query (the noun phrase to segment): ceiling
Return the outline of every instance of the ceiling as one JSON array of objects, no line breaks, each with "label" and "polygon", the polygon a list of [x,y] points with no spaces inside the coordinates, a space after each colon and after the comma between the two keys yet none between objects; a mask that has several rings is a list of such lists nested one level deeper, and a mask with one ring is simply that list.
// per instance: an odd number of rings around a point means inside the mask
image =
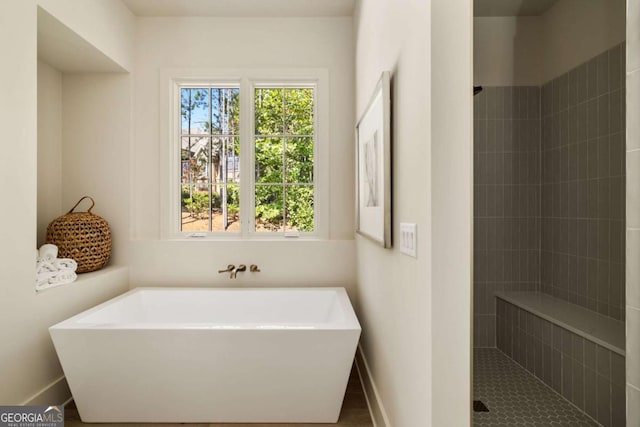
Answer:
[{"label": "ceiling", "polygon": [[537,16],[543,14],[553,6],[557,0],[474,0],[474,16],[484,17],[493,16]]},{"label": "ceiling", "polygon": [[123,0],[124,4],[137,16],[144,17],[196,16],[219,17],[319,17],[352,16],[356,0]]}]

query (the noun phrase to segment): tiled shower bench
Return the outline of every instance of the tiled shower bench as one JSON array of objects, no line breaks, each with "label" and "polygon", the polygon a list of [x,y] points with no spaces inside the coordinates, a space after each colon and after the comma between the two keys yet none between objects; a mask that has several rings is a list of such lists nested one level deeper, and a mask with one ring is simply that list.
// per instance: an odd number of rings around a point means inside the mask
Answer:
[{"label": "tiled shower bench", "polygon": [[496,333],[497,347],[542,381],[604,426],[625,427],[625,323],[542,293],[534,292],[496,292],[497,318]]}]

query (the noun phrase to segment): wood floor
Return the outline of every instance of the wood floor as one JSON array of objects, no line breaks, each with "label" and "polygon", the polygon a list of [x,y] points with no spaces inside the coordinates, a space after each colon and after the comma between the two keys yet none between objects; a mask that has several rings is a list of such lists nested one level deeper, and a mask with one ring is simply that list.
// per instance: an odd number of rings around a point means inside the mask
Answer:
[{"label": "wood floor", "polygon": [[[337,424],[241,424],[187,424],[112,424],[119,427],[131,426],[140,427],[176,427],[180,426],[195,427],[278,427],[343,427],[373,427],[361,383],[354,366],[352,370],[343,405],[339,420]],[[85,426],[108,427],[110,424],[94,424],[84,423],[81,421],[73,401],[65,407],[65,427],[76,427]]]}]

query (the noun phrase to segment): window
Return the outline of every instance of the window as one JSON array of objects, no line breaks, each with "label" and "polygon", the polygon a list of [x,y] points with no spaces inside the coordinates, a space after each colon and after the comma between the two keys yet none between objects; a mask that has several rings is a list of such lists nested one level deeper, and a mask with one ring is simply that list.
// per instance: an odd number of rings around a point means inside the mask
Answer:
[{"label": "window", "polygon": [[257,87],[254,91],[255,130],[253,140],[255,151],[255,231],[266,232],[282,230],[286,232],[314,232],[314,187],[313,182],[314,170],[314,88],[268,87]]},{"label": "window", "polygon": [[256,80],[243,77],[235,79],[182,79],[173,77],[175,126],[178,131],[171,132],[175,154],[171,156],[172,179],[169,211],[174,213],[170,221],[173,235],[177,237],[235,237],[250,238],[273,237],[324,237],[326,233],[326,175],[319,163],[322,151],[319,146],[328,143],[320,135],[326,135],[326,123],[321,128],[318,106],[320,95],[318,78]]},{"label": "window", "polygon": [[239,87],[190,87],[185,85],[180,88],[180,105],[181,127],[180,139],[181,193],[181,232],[224,232],[240,230],[240,211],[239,188],[240,179],[239,136]]}]

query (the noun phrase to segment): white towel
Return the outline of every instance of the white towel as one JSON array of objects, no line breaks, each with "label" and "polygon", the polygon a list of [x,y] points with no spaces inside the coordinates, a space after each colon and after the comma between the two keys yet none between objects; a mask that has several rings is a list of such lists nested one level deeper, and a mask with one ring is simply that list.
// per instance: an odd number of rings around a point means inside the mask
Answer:
[{"label": "white towel", "polygon": [[50,285],[51,284],[65,284],[70,283],[76,280],[78,275],[74,272],[69,270],[64,270],[59,272],[49,280]]},{"label": "white towel", "polygon": [[77,270],[77,263],[75,260],[66,258],[62,258],[60,259],[56,259],[53,261],[53,265],[56,269],[61,270],[70,270],[74,272]]},{"label": "white towel", "polygon": [[40,247],[40,248],[38,252],[38,259],[52,261],[56,259],[58,254],[58,248],[56,245],[50,244],[45,244]]},{"label": "white towel", "polygon": [[52,262],[45,260],[41,260],[39,259],[36,263],[36,276],[40,275],[41,274],[54,273],[59,271]]},{"label": "white towel", "polygon": [[49,284],[49,280],[55,276],[59,272],[57,271],[41,271],[36,274],[36,288],[40,288],[45,286]]},{"label": "white towel", "polygon": [[44,274],[40,275],[37,279],[36,290],[42,290],[74,282],[77,278],[77,274],[75,272],[68,270],[62,270],[64,271],[53,272],[48,275]]},{"label": "white towel", "polygon": [[41,290],[65,284],[71,283],[77,279],[77,275],[75,272],[77,268],[77,262],[72,259],[57,259],[58,250],[57,246],[50,244],[45,244],[39,249],[36,260],[36,272],[35,276],[36,290]]}]

